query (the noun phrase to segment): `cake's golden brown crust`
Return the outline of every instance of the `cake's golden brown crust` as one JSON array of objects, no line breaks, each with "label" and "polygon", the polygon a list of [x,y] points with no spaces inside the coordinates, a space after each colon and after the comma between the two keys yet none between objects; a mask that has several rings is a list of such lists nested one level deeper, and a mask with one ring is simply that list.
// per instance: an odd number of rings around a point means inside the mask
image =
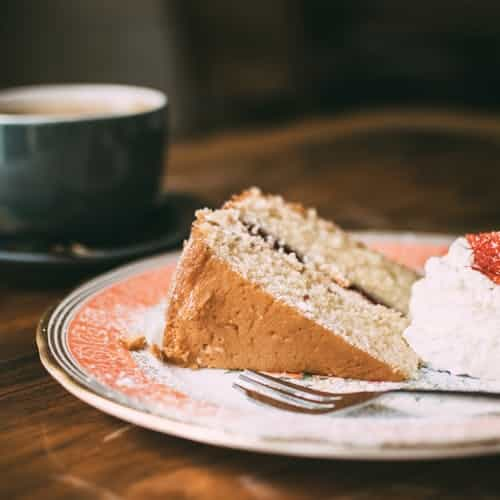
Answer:
[{"label": "cake's golden brown crust", "polygon": [[[222,207],[223,209],[234,208],[238,207],[239,202],[244,201],[245,199],[254,195],[253,190],[258,188],[250,188],[245,190],[238,194],[232,195],[231,199],[224,203]],[[307,212],[307,209],[300,203],[287,201],[286,203],[289,208],[304,216]],[[262,194],[265,197],[269,197],[269,195]]]},{"label": "cake's golden brown crust", "polygon": [[184,250],[171,291],[164,340],[164,353],[167,360],[180,365],[194,368],[207,367],[231,369],[251,369],[274,372],[306,372],[343,377],[380,381],[402,381],[405,376],[381,361],[350,345],[340,337],[325,329],[287,305],[275,299],[258,286],[246,280],[215,256],[205,244],[195,223],[190,239]]}]

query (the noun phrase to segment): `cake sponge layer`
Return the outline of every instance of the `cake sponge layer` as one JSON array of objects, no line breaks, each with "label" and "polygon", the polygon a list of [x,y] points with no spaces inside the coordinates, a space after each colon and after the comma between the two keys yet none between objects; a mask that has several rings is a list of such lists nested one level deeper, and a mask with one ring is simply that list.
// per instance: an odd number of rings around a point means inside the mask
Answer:
[{"label": "cake sponge layer", "polygon": [[306,209],[298,204],[286,203],[281,196],[263,195],[258,188],[252,188],[235,197],[226,204],[226,208],[234,208],[239,211],[241,219],[251,226],[257,226],[263,231],[271,234],[285,242],[306,260],[328,274],[340,284],[361,291],[374,302],[382,304],[407,314],[412,284],[419,278],[418,274],[406,267],[390,260],[381,254],[368,248],[363,244],[355,240],[333,223],[319,217],[314,209]]}]

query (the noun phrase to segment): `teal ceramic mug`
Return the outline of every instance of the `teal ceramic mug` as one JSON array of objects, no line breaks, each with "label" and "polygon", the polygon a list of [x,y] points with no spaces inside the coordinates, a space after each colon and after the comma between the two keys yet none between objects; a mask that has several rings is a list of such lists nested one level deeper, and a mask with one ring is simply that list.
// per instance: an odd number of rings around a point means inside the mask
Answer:
[{"label": "teal ceramic mug", "polygon": [[71,235],[78,236],[112,231],[149,209],[159,194],[167,143],[167,97],[162,93],[152,89],[122,85],[70,84],[23,87],[0,91],[0,235]]}]

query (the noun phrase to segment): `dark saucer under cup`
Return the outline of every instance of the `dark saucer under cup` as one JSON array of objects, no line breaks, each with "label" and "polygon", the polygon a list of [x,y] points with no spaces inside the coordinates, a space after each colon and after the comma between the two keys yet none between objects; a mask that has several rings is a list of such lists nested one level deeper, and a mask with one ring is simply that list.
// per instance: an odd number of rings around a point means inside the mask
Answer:
[{"label": "dark saucer under cup", "polygon": [[67,283],[74,284],[77,280],[144,256],[180,249],[184,240],[188,237],[195,210],[205,205],[202,201],[188,194],[180,193],[166,193],[144,213],[141,219],[135,220],[131,224],[109,234],[105,237],[96,235],[83,239],[65,237],[55,240],[40,238],[0,238],[0,275],[3,281],[14,284],[53,286]]}]

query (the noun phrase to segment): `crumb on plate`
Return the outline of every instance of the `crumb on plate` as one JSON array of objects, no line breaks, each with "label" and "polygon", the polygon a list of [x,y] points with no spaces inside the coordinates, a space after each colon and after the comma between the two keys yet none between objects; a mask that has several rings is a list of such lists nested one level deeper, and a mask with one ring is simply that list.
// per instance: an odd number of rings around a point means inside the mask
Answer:
[{"label": "crumb on plate", "polygon": [[136,337],[120,337],[119,340],[122,346],[131,351],[135,351],[144,349],[147,345],[146,336],[138,336]]}]

